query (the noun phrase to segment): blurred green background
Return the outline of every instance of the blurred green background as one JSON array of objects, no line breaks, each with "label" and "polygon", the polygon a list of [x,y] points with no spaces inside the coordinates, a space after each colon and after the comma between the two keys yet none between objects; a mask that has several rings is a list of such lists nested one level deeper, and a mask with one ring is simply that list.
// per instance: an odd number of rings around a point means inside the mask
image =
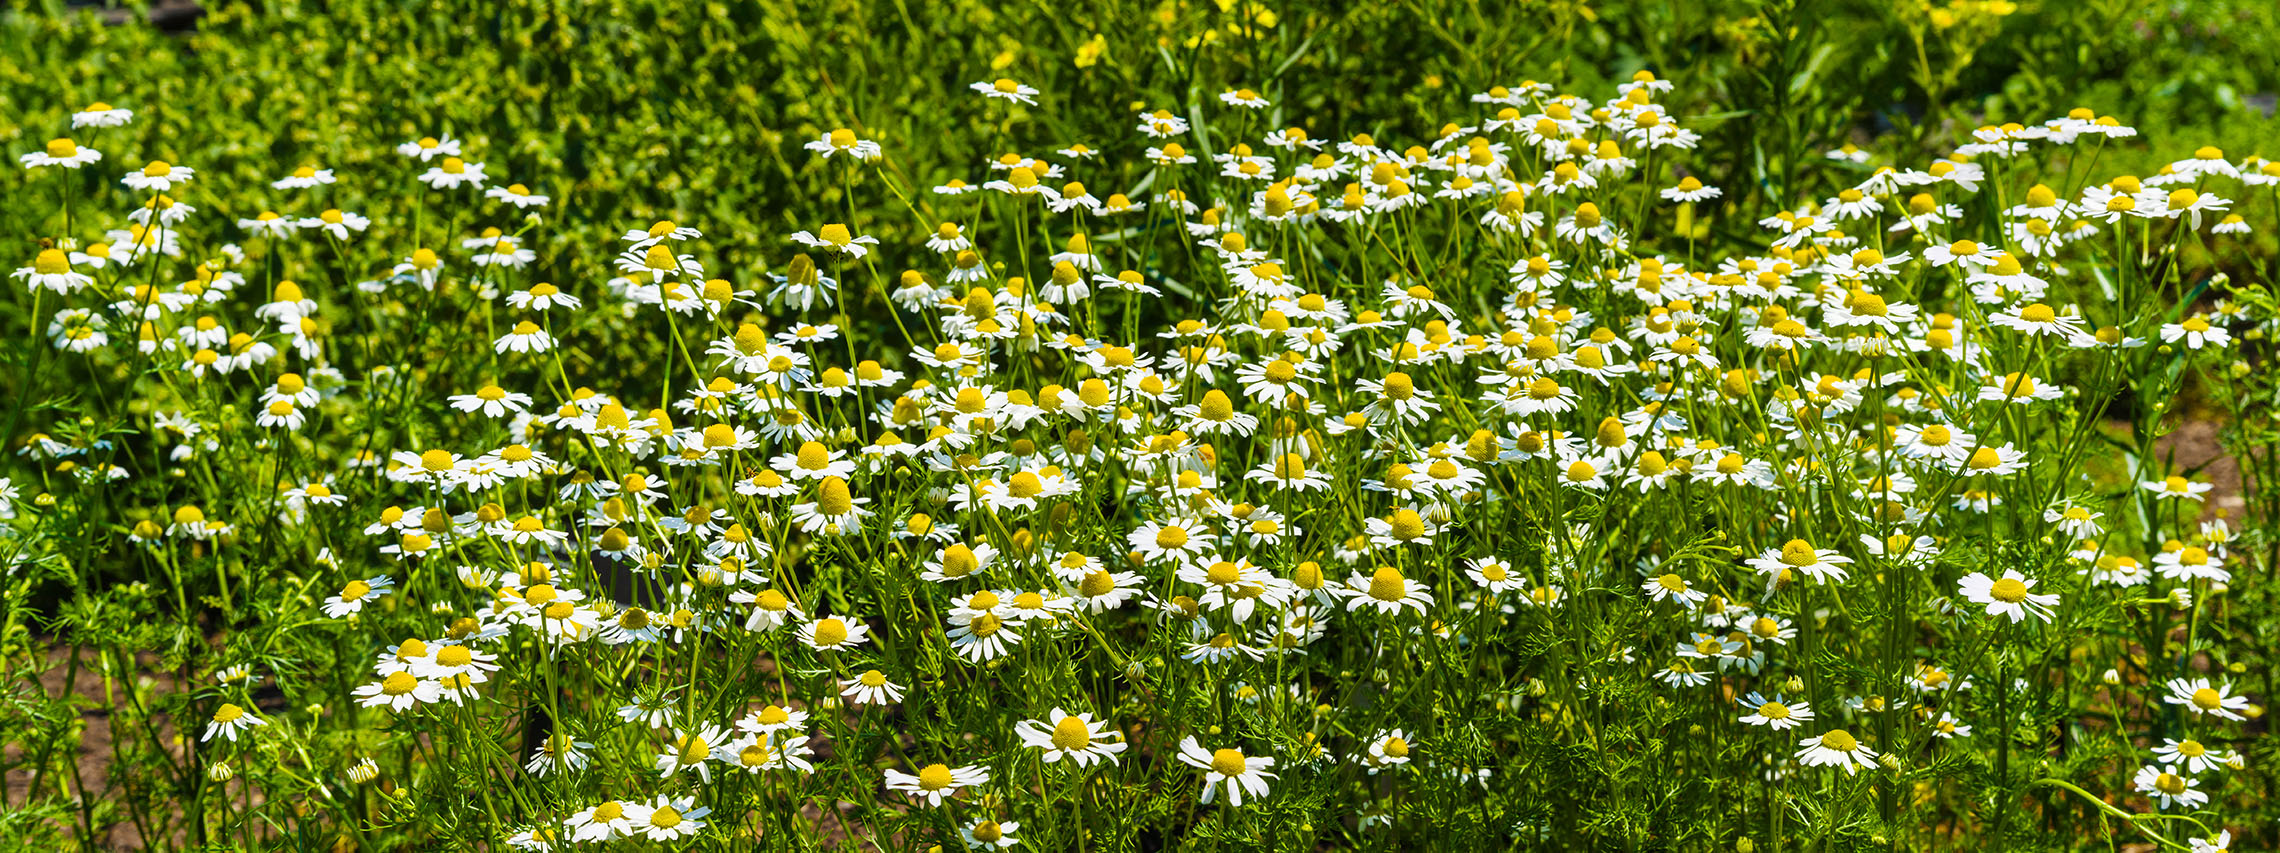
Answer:
[{"label": "blurred green background", "polygon": [[[1361,130],[1403,145],[1486,113],[1468,94],[1529,78],[1596,99],[1642,67],[1678,83],[1667,104],[1706,137],[1686,166],[1750,214],[1854,181],[1867,167],[1828,162],[1817,153],[1851,141],[1899,164],[1919,164],[1983,123],[2044,120],[2084,105],[2142,128],[2141,144],[2102,155],[2100,171],[2148,173],[2206,143],[2239,158],[2280,137],[2269,114],[2280,79],[2280,5],[2264,0],[2005,2],[1534,2],[943,2],[896,0],[758,3],[348,0],[211,5],[188,32],[166,33],[140,22],[142,9],[102,11],[51,3],[0,11],[0,140],[18,154],[68,131],[68,112],[99,100],[138,110],[136,123],[93,140],[110,158],[81,179],[129,206],[116,174],[155,156],[205,172],[183,200],[233,220],[285,202],[267,183],[302,162],[340,170],[334,203],[387,223],[410,171],[389,149],[400,141],[451,132],[496,175],[554,196],[541,275],[597,276],[611,230],[664,217],[701,225],[731,275],[780,266],[793,252],[781,236],[860,209],[900,214],[868,175],[853,176],[861,204],[846,204],[849,170],[813,159],[799,144],[842,125],[881,142],[905,186],[983,177],[983,158],[1012,149],[1035,154],[1080,141],[1109,155],[1078,176],[1101,194],[1128,189],[1144,174],[1134,110],[1214,111],[1218,91],[1251,86],[1276,101],[1272,123],[1339,139]],[[0,230],[24,242],[62,230],[53,204],[0,205]],[[993,111],[964,86],[1006,75],[1043,90],[1038,107]],[[11,168],[0,186],[12,199],[28,191],[25,171]],[[914,225],[856,223],[891,243]],[[393,263],[377,242],[359,263]]]}]

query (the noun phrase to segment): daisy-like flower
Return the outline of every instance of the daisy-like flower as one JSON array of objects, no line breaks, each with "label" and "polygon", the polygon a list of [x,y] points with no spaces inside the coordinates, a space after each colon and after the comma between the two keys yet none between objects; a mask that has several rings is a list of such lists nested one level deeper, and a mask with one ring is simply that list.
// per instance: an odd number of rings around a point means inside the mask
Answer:
[{"label": "daisy-like flower", "polygon": [[236,704],[224,703],[214,711],[200,738],[201,742],[211,741],[217,734],[235,743],[240,732],[249,731],[253,728],[268,725],[267,721]]},{"label": "daisy-like flower", "polygon": [[495,351],[502,354],[509,352],[526,353],[543,353],[552,349],[556,340],[537,324],[528,320],[518,322],[507,334],[500,337],[494,344]]},{"label": "daisy-like flower", "polygon": [[20,155],[19,162],[26,168],[62,167],[69,169],[75,169],[101,160],[103,155],[98,149],[78,145],[74,140],[67,138],[58,138],[49,141],[41,150]]},{"label": "daisy-like flower", "polygon": [[195,170],[189,167],[172,165],[164,161],[152,160],[142,169],[126,174],[120,182],[131,189],[157,193],[166,192],[191,180],[195,175]]},{"label": "daisy-like flower", "polygon": [[1025,746],[1042,750],[1041,759],[1049,764],[1066,758],[1079,767],[1087,767],[1097,760],[1112,764],[1118,761],[1117,755],[1129,747],[1109,722],[1094,721],[1090,713],[1070,714],[1055,706],[1043,720],[1024,720],[1016,723],[1015,731]]},{"label": "daisy-like flower", "polygon": [[525,289],[508,294],[506,298],[509,305],[521,310],[546,311],[556,307],[576,309],[582,306],[582,300],[561,291],[558,286],[548,282],[539,282]]},{"label": "daisy-like flower", "polygon": [[2223,568],[2223,560],[2204,548],[2197,546],[2186,546],[2172,550],[2165,550],[2153,559],[2157,573],[2163,577],[2179,580],[2206,579],[2221,583],[2230,582],[2232,574]]},{"label": "daisy-like flower", "polygon": [[990,778],[989,771],[977,765],[953,768],[940,763],[923,766],[915,775],[889,768],[884,770],[885,784],[889,789],[903,792],[928,806],[940,807],[945,799],[955,797],[961,790],[986,784]]},{"label": "daisy-like flower", "polygon": [[379,682],[363,685],[353,691],[359,705],[365,707],[386,707],[397,713],[402,713],[420,704],[431,704],[442,700],[442,685],[436,681],[421,679],[407,670],[387,674]]},{"label": "daisy-like flower", "polygon": [[1355,612],[1367,606],[1387,615],[1396,615],[1405,607],[1421,614],[1434,602],[1428,586],[1406,577],[1394,566],[1380,566],[1368,575],[1355,571],[1338,592],[1347,598],[1347,609]]},{"label": "daisy-like flower", "polygon": [[305,189],[335,183],[336,179],[332,169],[321,169],[307,164],[296,169],[290,174],[271,183],[272,188],[281,190],[296,189]]},{"label": "daisy-like flower", "polygon": [[1744,698],[1742,705],[1749,713],[1739,718],[1744,724],[1766,726],[1778,731],[1796,727],[1816,718],[1808,702],[1784,703],[1779,695],[1770,699],[1754,691]]},{"label": "daisy-like flower", "polygon": [[338,619],[360,612],[368,604],[386,596],[392,590],[393,580],[386,575],[360,580],[350,580],[336,595],[326,598],[321,607],[328,617]]},{"label": "daisy-like flower", "polygon": [[2085,539],[2100,536],[2104,531],[2099,521],[2103,514],[2069,501],[2045,510],[2043,520],[2056,526],[2060,532],[2073,539]]},{"label": "daisy-like flower", "polygon": [[69,256],[61,249],[48,248],[39,252],[31,266],[16,269],[9,277],[23,280],[27,288],[45,288],[59,294],[69,295],[91,284],[94,280],[91,276],[73,270]]},{"label": "daisy-like flower", "polygon": [[901,701],[905,688],[892,682],[879,670],[873,669],[866,671],[855,677],[839,682],[842,694],[848,700],[865,704],[890,704]]},{"label": "daisy-like flower", "polygon": [[456,156],[446,156],[441,163],[428,169],[418,177],[421,182],[435,189],[453,189],[463,186],[481,188],[487,179],[483,163],[469,163]]},{"label": "daisy-like flower", "polygon": [[654,767],[661,777],[668,777],[685,770],[694,770],[704,782],[710,783],[710,764],[724,759],[714,754],[715,749],[725,744],[727,739],[726,732],[718,726],[706,726],[695,731],[681,731],[656,757]]},{"label": "daisy-like flower", "polygon": [[569,735],[558,732],[548,737],[536,748],[525,766],[527,772],[542,778],[557,772],[577,773],[583,771],[591,761],[590,754],[594,747],[594,743],[577,740]]},{"label": "daisy-like flower", "polygon": [[2205,714],[2236,721],[2245,720],[2243,713],[2248,709],[2250,702],[2246,696],[2232,695],[2230,685],[2214,684],[2206,677],[2172,679],[2166,685],[2169,692],[2163,698],[2164,703],[2182,706],[2195,715]]},{"label": "daisy-like flower", "polygon": [[1037,103],[1038,90],[1009,78],[999,78],[992,81],[981,81],[970,84],[969,88],[989,99],[1002,99],[1032,105]]},{"label": "daisy-like flower", "polygon": [[693,796],[670,797],[666,795],[659,795],[648,803],[630,803],[625,808],[625,817],[632,828],[632,832],[653,841],[668,842],[696,836],[706,825],[702,819],[711,813],[709,808],[696,806]]},{"label": "daisy-like flower", "polygon": [[1708,594],[1692,588],[1688,582],[1676,574],[1667,573],[1656,577],[1650,578],[1641,585],[1643,591],[1649,596],[1650,600],[1659,602],[1668,599],[1674,599],[1682,606],[1688,609],[1695,608],[1708,598]]},{"label": "daisy-like flower", "polygon": [[507,391],[495,385],[488,385],[472,394],[451,395],[448,399],[450,406],[462,412],[479,412],[488,417],[497,418],[526,411],[533,400],[528,394]]},{"label": "daisy-like flower", "polygon": [[1019,822],[1001,822],[979,817],[960,829],[961,838],[970,849],[980,850],[1005,849],[1015,846],[1019,841],[1013,836],[1020,826]]},{"label": "daisy-like flower", "polygon": [[1704,185],[1694,176],[1686,176],[1676,186],[1660,189],[1659,196],[1668,201],[1686,203],[1700,202],[1720,198],[1723,192],[1718,188]]},{"label": "daisy-like flower", "polygon": [[1807,766],[1834,766],[1844,768],[1849,775],[1874,766],[1878,753],[1860,742],[1854,735],[1842,729],[1833,729],[1820,735],[1803,739],[1796,754],[1797,761]]},{"label": "daisy-like flower", "polygon": [[444,134],[440,139],[433,137],[425,137],[399,144],[395,149],[399,155],[424,161],[440,156],[447,157],[457,157],[461,152],[461,142],[449,134]]},{"label": "daisy-like flower", "polygon": [[827,160],[833,156],[842,154],[863,162],[874,162],[883,157],[883,149],[876,141],[861,139],[851,129],[837,128],[822,135],[816,139],[803,144],[803,148],[817,154],[819,158]]},{"label": "daisy-like flower", "polygon": [[1184,563],[1199,559],[1211,550],[1216,542],[1217,536],[1208,525],[1196,520],[1175,517],[1167,519],[1148,521],[1131,532],[1126,539],[1130,547],[1148,561],[1172,560]]},{"label": "daisy-like flower", "polygon": [[2170,345],[2182,341],[2187,349],[2198,350],[2205,346],[2222,349],[2231,342],[2230,333],[2222,327],[2212,325],[2204,315],[2196,314],[2176,323],[2162,325],[2159,332],[2162,341]]},{"label": "daisy-like flower", "polygon": [[1514,573],[1509,561],[1492,557],[1471,561],[1466,570],[1466,575],[1484,590],[1493,593],[1501,593],[1519,589],[1526,583],[1526,579]]},{"label": "daisy-like flower", "polygon": [[519,210],[546,206],[551,200],[549,196],[535,193],[523,184],[517,183],[504,186],[495,186],[485,191],[485,197],[512,205]]},{"label": "daisy-like flower", "polygon": [[495,655],[480,652],[467,645],[456,643],[434,646],[429,654],[412,661],[412,672],[422,678],[440,680],[464,676],[476,683],[488,680],[488,674],[499,669]]},{"label": "daisy-like flower", "polygon": [[2204,495],[2215,488],[2214,483],[2208,482],[2195,482],[2178,475],[2172,475],[2160,480],[2140,482],[2141,487],[2156,493],[2157,499],[2178,499],[2199,502],[2205,500]]},{"label": "daisy-like flower", "polygon": [[1832,549],[1817,549],[1805,539],[1792,539],[1779,548],[1765,550],[1760,557],[1748,560],[1746,564],[1769,576],[1769,590],[1795,571],[1822,583],[1845,581],[1850,576],[1841,566],[1851,563],[1851,559]]},{"label": "daisy-like flower", "polygon": [[798,631],[801,641],[813,649],[822,650],[845,650],[860,646],[867,642],[869,629],[862,621],[831,617],[822,617],[802,625]]},{"label": "daisy-like flower", "polygon": [[115,107],[103,102],[95,102],[71,115],[72,128],[94,127],[103,128],[125,126],[132,118],[133,112],[128,109]]},{"label": "daisy-like flower", "polygon": [[2133,778],[2132,787],[2155,801],[2161,809],[2170,809],[2181,805],[2189,809],[2198,808],[2207,804],[2209,795],[2197,789],[2197,781],[2182,773],[2179,767],[2147,765],[2141,768]]},{"label": "daisy-like flower", "polygon": [[301,229],[300,219],[288,217],[271,211],[264,211],[255,217],[238,219],[236,225],[254,235],[277,239],[289,238]]},{"label": "daisy-like flower", "polygon": [[1222,93],[1218,96],[1221,102],[1228,105],[1250,109],[1263,109],[1269,106],[1269,101],[1253,90],[1247,88],[1227,91]]},{"label": "daisy-like flower", "polygon": [[846,254],[852,258],[862,258],[870,251],[869,247],[879,244],[877,238],[866,235],[854,235],[846,224],[832,223],[821,226],[815,234],[802,230],[795,233],[788,239],[814,249]]},{"label": "daisy-like flower", "polygon": [[[947,617],[951,628],[947,634],[954,651],[974,663],[983,663],[1005,656],[1021,639],[1021,635],[1002,617],[995,612],[960,609]],[[981,595],[995,600],[995,594],[984,591]],[[988,602],[993,610],[997,603],[993,600]]]},{"label": "daisy-like flower", "polygon": [[572,834],[573,840],[584,843],[599,842],[632,837],[636,834],[635,824],[628,817],[628,804],[616,800],[600,803],[572,814],[563,824]]},{"label": "daisy-like flower", "polygon": [[1207,804],[1212,802],[1223,788],[1231,806],[1241,806],[1247,794],[1254,802],[1269,793],[1268,779],[1276,778],[1276,774],[1268,772],[1276,763],[1274,758],[1247,756],[1238,750],[1230,748],[1211,750],[1204,748],[1193,735],[1182,740],[1178,757],[1182,762],[1205,771],[1200,801]]},{"label": "daisy-like flower", "polygon": [[2030,591],[2037,581],[2026,577],[2014,569],[2006,569],[2000,578],[1991,578],[1983,573],[1975,572],[1959,580],[1959,593],[1971,602],[1985,605],[1990,616],[2008,616],[2014,625],[2031,614],[2046,622],[2052,620],[2052,609],[2060,602],[2057,594],[2035,594]]},{"label": "daisy-like flower", "polygon": [[2162,764],[2182,766],[2186,771],[2194,774],[2227,769],[2240,760],[2240,756],[2232,751],[2219,748],[2211,748],[2194,739],[2180,740],[2165,738],[2163,745],[2154,749],[2155,758]]},{"label": "daisy-like flower", "polygon": [[1415,745],[1403,729],[1396,728],[1377,733],[1369,742],[1365,750],[1358,757],[1372,775],[1381,770],[1408,764]]},{"label": "daisy-like flower", "polygon": [[2231,850],[2232,836],[2229,830],[2224,830],[2213,837],[2197,837],[2189,838],[2190,848],[2189,853],[2227,853]]}]

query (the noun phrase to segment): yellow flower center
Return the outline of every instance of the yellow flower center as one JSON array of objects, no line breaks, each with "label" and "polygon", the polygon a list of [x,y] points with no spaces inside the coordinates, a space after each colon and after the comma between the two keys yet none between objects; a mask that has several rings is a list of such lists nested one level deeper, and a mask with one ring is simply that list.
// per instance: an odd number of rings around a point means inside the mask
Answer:
[{"label": "yellow flower center", "polygon": [[1231,749],[1220,749],[1213,753],[1211,765],[1213,771],[1225,776],[1241,776],[1247,771],[1247,761],[1245,756],[1237,750]]},{"label": "yellow flower center", "polygon": [[2029,591],[2023,582],[2014,578],[2006,577],[1997,580],[1991,585],[1989,595],[1997,601],[2008,603],[2017,603],[2025,600]]},{"label": "yellow flower center", "polygon": [[1859,745],[1857,739],[1844,730],[1832,730],[1821,736],[1821,745],[1826,748],[1847,753],[1855,751]]},{"label": "yellow flower center", "polygon": [[1185,529],[1177,526],[1167,526],[1160,529],[1155,538],[1155,542],[1160,548],[1173,549],[1184,547],[1189,541],[1189,534]]},{"label": "yellow flower center", "polygon": [[819,488],[817,503],[817,511],[822,515],[835,517],[847,515],[853,508],[853,501],[847,482],[835,476],[826,478]]},{"label": "yellow flower center", "polygon": [[1092,733],[1089,727],[1080,719],[1074,716],[1067,716],[1055,725],[1050,742],[1055,748],[1063,750],[1078,750],[1090,745],[1092,741]]},{"label": "yellow flower center", "polygon": [[1387,376],[1382,385],[1382,392],[1384,397],[1389,400],[1399,401],[1414,398],[1416,391],[1412,378],[1407,373],[1395,372]]},{"label": "yellow flower center", "polygon": [[954,781],[952,771],[945,765],[937,763],[922,768],[917,775],[921,789],[927,791],[939,791],[950,787]]},{"label": "yellow flower center", "polygon": [[1425,534],[1425,524],[1420,514],[1413,510],[1404,508],[1395,512],[1388,520],[1390,536],[1401,541],[1408,541],[1420,538]]},{"label": "yellow flower center", "polygon": [[418,687],[418,679],[408,672],[400,671],[384,677],[382,684],[382,694],[389,696],[399,696],[411,693]]},{"label": "yellow flower center", "polygon": [[1390,566],[1381,566],[1374,571],[1370,579],[1368,595],[1377,601],[1396,602],[1404,600],[1407,595],[1407,587],[1405,579],[1398,569]]},{"label": "yellow flower center", "polygon": [[842,620],[834,618],[826,618],[816,622],[813,633],[815,644],[821,646],[834,646],[844,643],[850,634],[848,628]]}]

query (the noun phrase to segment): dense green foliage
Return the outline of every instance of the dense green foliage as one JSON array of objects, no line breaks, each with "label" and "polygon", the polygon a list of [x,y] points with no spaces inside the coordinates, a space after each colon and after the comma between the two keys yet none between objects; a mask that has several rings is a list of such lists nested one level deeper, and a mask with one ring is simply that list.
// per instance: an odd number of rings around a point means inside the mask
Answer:
[{"label": "dense green foliage", "polygon": [[[0,173],[0,268],[44,274],[158,195],[121,186],[152,160],[190,168],[181,255],[89,267],[85,284],[0,289],[0,744],[0,846],[412,849],[524,847],[603,800],[711,810],[690,838],[610,842],[625,849],[962,848],[985,823],[1019,822],[1022,849],[2097,849],[2142,842],[2182,851],[2229,828],[2237,850],[2280,845],[2280,757],[2262,710],[2280,686],[2280,429],[2272,344],[2275,193],[2280,10],[2265,2],[1395,3],[478,3],[363,2],[229,5],[177,34],[61,8],[0,10],[0,147],[15,158],[70,135],[104,160]],[[466,700],[381,709],[405,640],[483,649],[501,668]],[[1921,173],[1987,128],[2037,129],[2079,107],[2138,131],[1969,158],[1985,184]],[[1016,153],[1069,168],[1045,188],[1148,203],[1145,212],[1048,213],[1036,195],[931,190],[1013,177]],[[552,197],[525,211],[420,178],[442,162],[397,152],[420,137],[454,137],[497,185]],[[736,763],[805,744],[719,731],[770,702],[805,712],[814,772]],[[1089,712],[1122,763],[1078,770],[1018,734]],[[1198,803],[1217,748],[1276,760],[1268,797]],[[1488,375],[1524,360],[1578,392],[1574,409],[1515,414]],[[2030,250],[2037,188],[2059,200],[2134,198],[2143,215],[2087,206],[2044,226],[2099,230]],[[1044,299],[1088,253],[1158,291]],[[1799,740],[1841,730],[1882,754],[1858,772],[1802,764]],[[938,808],[891,786],[937,762],[989,773]],[[2139,778],[2165,740],[2191,737],[2239,765]],[[1294,363],[1315,407],[1246,392],[1243,369]],[[2060,599],[2023,621],[1989,613],[2006,570]],[[1960,242],[2009,257],[2048,291],[1976,279]],[[1898,450],[1937,422],[1985,439],[1953,460]],[[1748,722],[1753,692],[1811,705],[1818,718],[1788,730]],[[480,487],[460,478],[517,447],[558,462]],[[1220,563],[1262,572],[1260,615],[1232,616]],[[1313,186],[1288,179],[1317,152],[1269,148],[1294,127],[1343,170]],[[1642,110],[1700,137],[1666,151],[1623,134]],[[526,772],[556,737],[586,741],[587,771]],[[1601,115],[1530,142],[1556,91]],[[1220,530],[1212,553],[1182,555],[1160,529],[1186,521]],[[702,230],[659,254],[622,236],[663,220]],[[1276,185],[1218,172],[1238,144],[1273,161]],[[2146,567],[2196,551],[2230,571],[2151,579]],[[1023,638],[1000,655],[960,644],[980,617]],[[806,147],[836,131],[883,147],[875,163]],[[2165,808],[2147,790],[2189,774],[2210,802]],[[1759,336],[1792,315],[1818,330],[1790,356]],[[1552,163],[1610,160],[1632,160],[1573,190]],[[803,522],[843,500],[868,501],[860,529]],[[867,620],[871,640],[831,649],[825,615]],[[319,218],[289,238],[251,233],[264,211]],[[133,109],[123,128],[72,128],[95,101]],[[894,702],[855,698],[871,668],[908,692]],[[474,260],[500,236],[534,253],[526,265]],[[761,625],[761,592],[782,593],[803,618]],[[837,280],[837,304],[782,296],[822,275]],[[1890,228],[1918,193],[1955,211]],[[340,177],[312,190],[272,184],[306,165]],[[1157,109],[1192,126],[1161,139],[1135,131]],[[902,378],[821,391],[869,362]],[[972,239],[976,267],[926,243],[950,232]],[[1000,78],[1037,89],[1035,104],[977,93]],[[1098,570],[1131,601],[1087,609]],[[1641,371],[1575,377],[1581,352]],[[1664,192],[1686,178],[1724,194],[1683,204]],[[1847,581],[1815,575],[1817,551],[1851,559]],[[2174,679],[2224,686],[2226,717]],[[528,308],[543,281],[584,307]],[[1547,217],[1532,235],[1491,223],[1520,210]],[[975,577],[920,573],[982,551]],[[373,223],[325,238],[322,209]],[[2017,332],[2053,310],[2077,335]],[[1674,89],[1622,101],[1642,69]],[[1573,278],[1523,286],[1531,257]],[[1330,487],[1278,484],[1286,458]],[[1505,86],[1525,124],[1491,128]],[[527,416],[468,413],[521,393]],[[2044,510],[2102,513],[2092,534]],[[1788,290],[1745,292],[1779,262]],[[1316,352],[1276,322],[1343,342]],[[1764,473],[1715,482],[1728,455]],[[1268,294],[1281,278],[1331,309]],[[621,706],[663,713],[670,725],[626,723]],[[1444,408],[1399,415],[1411,387]],[[1927,180],[1873,190],[1886,166]],[[2247,177],[2177,175],[2213,160]],[[1567,232],[1604,218],[1624,240]],[[1353,197],[1366,216],[1314,218]],[[1212,212],[1178,216],[1174,189]],[[1202,164],[1166,163],[1174,139]]]}]

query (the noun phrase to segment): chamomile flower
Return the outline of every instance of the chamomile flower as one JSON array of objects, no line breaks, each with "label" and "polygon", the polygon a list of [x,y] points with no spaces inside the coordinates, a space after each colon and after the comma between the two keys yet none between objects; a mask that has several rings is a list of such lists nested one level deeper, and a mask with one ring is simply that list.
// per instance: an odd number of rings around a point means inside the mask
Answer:
[{"label": "chamomile flower", "polygon": [[409,671],[399,671],[384,676],[379,682],[363,685],[353,691],[359,705],[365,707],[385,707],[395,713],[403,713],[421,704],[431,704],[442,700],[443,685],[438,682],[419,678]]},{"label": "chamomile flower", "polygon": [[201,742],[211,741],[217,734],[235,743],[241,732],[268,725],[267,721],[237,704],[224,703],[213,712],[200,738]]},{"label": "chamomile flower", "polygon": [[1791,539],[1779,548],[1767,549],[1758,557],[1747,561],[1747,565],[1767,575],[1770,587],[1779,583],[1793,572],[1800,573],[1820,583],[1842,582],[1850,575],[1841,567],[1854,561],[1832,549],[1818,549],[1805,539]]},{"label": "chamomile flower", "polygon": [[1118,762],[1117,755],[1128,747],[1112,725],[1105,721],[1095,722],[1089,713],[1069,714],[1056,706],[1043,720],[1023,720],[1015,724],[1015,732],[1025,746],[1042,750],[1041,759],[1049,764],[1066,758],[1078,767],[1087,767],[1097,761],[1113,764]]},{"label": "chamomile flower", "polygon": [[485,191],[485,197],[511,205],[517,209],[527,209],[547,206],[551,200],[549,196],[535,193],[523,184],[516,183],[508,185],[492,187]]},{"label": "chamomile flower", "polygon": [[821,651],[837,651],[855,648],[867,642],[869,635],[869,626],[858,620],[852,621],[844,618],[822,617],[802,625],[798,631],[799,639],[811,648]]},{"label": "chamomile flower", "polygon": [[393,580],[387,576],[383,575],[361,580],[351,580],[341,588],[339,592],[323,601],[322,608],[328,617],[338,619],[360,612],[368,604],[383,598],[393,590]]},{"label": "chamomile flower", "polygon": [[2157,803],[2158,807],[2164,810],[2181,806],[2192,809],[2207,805],[2209,796],[2197,788],[2197,781],[2184,773],[2178,767],[2148,765],[2140,768],[2132,780],[2133,789],[2142,792]]},{"label": "chamomile flower", "polygon": [[1180,761],[1205,771],[1200,801],[1209,804],[1224,790],[1229,805],[1240,807],[1247,795],[1253,802],[1269,795],[1268,779],[1276,778],[1276,774],[1269,772],[1276,764],[1274,757],[1248,756],[1234,748],[1206,749],[1193,735],[1182,739],[1178,755]]},{"label": "chamomile flower", "polygon": [[2166,685],[2168,692],[2163,698],[2164,703],[2180,706],[2194,715],[2211,715],[2224,719],[2237,721],[2244,720],[2243,712],[2249,709],[2249,700],[2244,696],[2232,695],[2230,685],[2214,683],[2205,677],[2171,679]]},{"label": "chamomile flower", "polygon": [[120,182],[129,188],[154,193],[163,193],[187,183],[195,177],[195,170],[189,167],[172,165],[164,161],[153,160],[137,171],[129,172]]},{"label": "chamomile flower", "polygon": [[988,99],[999,99],[1031,105],[1036,105],[1037,89],[1008,78],[998,78],[991,81],[981,81],[970,84],[969,88]]},{"label": "chamomile flower", "polygon": [[1830,766],[1843,768],[1849,775],[1874,766],[1878,753],[1861,742],[1852,734],[1842,729],[1833,729],[1820,735],[1802,739],[1795,757],[1804,766]]},{"label": "chamomile flower", "polygon": [[2210,747],[2197,740],[2190,738],[2181,741],[2173,738],[2163,738],[2163,745],[2153,748],[2154,756],[2161,764],[2181,767],[2186,772],[2196,774],[2215,771],[2220,772],[2233,766],[2240,761],[2240,755],[2229,750]]},{"label": "chamomile flower", "polygon": [[867,704],[891,704],[901,701],[905,688],[892,682],[879,670],[873,669],[839,682],[843,696],[851,701]]},{"label": "chamomile flower", "polygon": [[696,836],[707,825],[702,819],[710,814],[710,808],[696,806],[694,796],[671,797],[662,794],[645,803],[629,803],[625,808],[625,818],[632,828],[632,832],[655,842],[668,842]]},{"label": "chamomile flower", "polygon": [[1990,616],[2008,616],[2014,625],[2032,615],[2046,622],[2052,620],[2052,610],[2059,602],[2058,594],[2036,594],[2031,591],[2038,581],[2026,577],[2014,569],[2006,569],[2000,578],[1991,578],[1983,573],[1975,572],[1965,576],[1958,583],[1959,593],[1971,602],[1985,605]]},{"label": "chamomile flower", "polygon": [[1814,719],[1815,715],[1808,702],[1785,703],[1778,694],[1770,699],[1756,692],[1752,692],[1743,699],[1742,706],[1748,713],[1739,718],[1740,722],[1755,726],[1766,726],[1778,732],[1799,726]]},{"label": "chamomile flower", "polygon": [[915,775],[890,768],[883,770],[887,789],[904,792],[914,801],[933,807],[940,807],[946,799],[953,798],[964,789],[987,784],[990,778],[988,770],[978,765],[972,765],[953,768],[941,763],[921,767]]},{"label": "chamomile flower", "polygon": [[76,169],[101,160],[103,155],[100,151],[91,147],[81,146],[70,138],[57,138],[49,141],[41,150],[19,155],[19,162],[27,169],[54,167]]},{"label": "chamomile flower", "polygon": [[969,849],[980,850],[1008,849],[1017,845],[1018,841],[1014,836],[1021,825],[1017,822],[1000,822],[985,818],[977,818],[960,828],[961,838]]}]

